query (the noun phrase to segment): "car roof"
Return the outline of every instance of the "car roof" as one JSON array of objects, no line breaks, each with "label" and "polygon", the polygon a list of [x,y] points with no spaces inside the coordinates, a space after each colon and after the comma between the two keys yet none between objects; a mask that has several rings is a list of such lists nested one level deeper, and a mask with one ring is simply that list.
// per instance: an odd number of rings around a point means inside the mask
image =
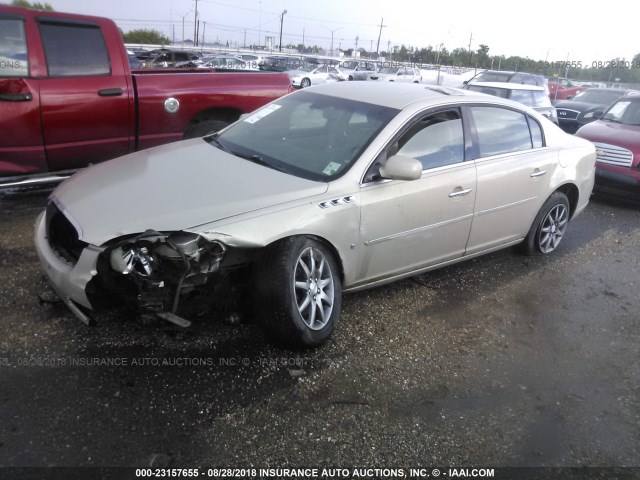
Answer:
[{"label": "car roof", "polygon": [[513,90],[524,90],[545,91],[544,87],[534,85],[503,82],[474,82],[469,86],[484,87],[497,88]]},{"label": "car roof", "polygon": [[370,81],[368,82],[341,82],[321,84],[306,90],[307,91],[355,101],[374,104],[396,109],[403,109],[416,102],[422,102],[435,104],[450,103],[452,99],[457,98],[466,102],[476,101],[484,103],[488,102],[512,106],[517,104],[513,102],[475,92],[453,88],[410,83],[402,83]]}]

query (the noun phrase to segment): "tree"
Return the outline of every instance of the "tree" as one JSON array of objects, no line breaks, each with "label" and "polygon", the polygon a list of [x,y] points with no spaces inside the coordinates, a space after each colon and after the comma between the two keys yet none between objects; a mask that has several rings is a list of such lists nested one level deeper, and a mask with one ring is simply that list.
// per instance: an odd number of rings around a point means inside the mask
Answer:
[{"label": "tree", "polygon": [[12,6],[30,8],[39,10],[43,10],[54,11],[53,7],[48,3],[33,2],[33,4],[27,0],[13,0],[11,4]]},{"label": "tree", "polygon": [[162,45],[171,44],[170,39],[160,32],[156,30],[142,29],[138,29],[125,33],[123,36],[124,41],[127,43],[152,44],[158,44]]}]

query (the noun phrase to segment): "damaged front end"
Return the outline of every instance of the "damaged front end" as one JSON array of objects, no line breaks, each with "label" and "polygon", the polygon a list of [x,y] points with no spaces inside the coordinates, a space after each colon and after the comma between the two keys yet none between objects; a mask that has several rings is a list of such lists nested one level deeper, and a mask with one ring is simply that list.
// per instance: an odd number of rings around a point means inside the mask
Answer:
[{"label": "damaged front end", "polygon": [[[243,262],[233,257],[223,243],[209,240],[201,235],[189,232],[164,233],[150,230],[138,235],[119,239],[110,243],[98,258],[97,274],[87,286],[86,293],[94,307],[99,308],[112,304],[113,297],[118,302],[124,302],[142,314],[153,314],[182,326],[187,326],[191,323],[176,314],[183,298],[200,294],[210,300],[221,297],[221,289],[229,288],[229,277],[236,267],[240,267]],[[104,296],[105,290],[110,295]]]}]

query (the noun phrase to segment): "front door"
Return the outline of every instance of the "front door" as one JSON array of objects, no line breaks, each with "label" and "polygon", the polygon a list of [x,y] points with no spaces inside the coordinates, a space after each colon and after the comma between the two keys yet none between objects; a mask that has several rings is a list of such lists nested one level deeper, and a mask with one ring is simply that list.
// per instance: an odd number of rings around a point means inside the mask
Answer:
[{"label": "front door", "polygon": [[[361,242],[357,283],[367,283],[382,277],[391,277],[460,257],[464,254],[472,221],[475,200],[476,174],[474,162],[465,162],[465,144],[461,117],[457,109],[434,112],[419,116],[382,154],[386,159],[394,155],[403,155],[420,160],[423,166],[423,173],[420,179],[412,181],[387,180],[376,177],[375,172],[369,172],[361,189]],[[371,169],[379,169],[377,161]]]}]

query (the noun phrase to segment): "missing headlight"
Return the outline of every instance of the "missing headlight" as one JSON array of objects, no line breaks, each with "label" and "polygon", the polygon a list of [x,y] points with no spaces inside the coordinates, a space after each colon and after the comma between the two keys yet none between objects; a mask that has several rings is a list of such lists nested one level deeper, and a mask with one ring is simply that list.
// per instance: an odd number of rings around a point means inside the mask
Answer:
[{"label": "missing headlight", "polygon": [[112,268],[118,272],[126,275],[132,273],[136,273],[142,276],[147,277],[151,275],[153,271],[154,258],[149,252],[147,246],[119,246],[112,250],[110,257],[110,263]]}]

